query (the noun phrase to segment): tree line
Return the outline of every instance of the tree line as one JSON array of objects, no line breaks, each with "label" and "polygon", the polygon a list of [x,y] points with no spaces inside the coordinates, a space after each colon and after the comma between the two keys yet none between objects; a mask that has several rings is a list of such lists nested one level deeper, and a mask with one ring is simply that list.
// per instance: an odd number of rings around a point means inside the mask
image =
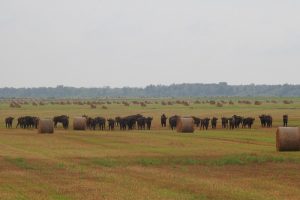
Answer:
[{"label": "tree line", "polygon": [[0,88],[0,98],[22,98],[26,97],[33,98],[72,98],[115,97],[204,97],[227,96],[236,96],[245,97],[264,96],[293,97],[300,96],[300,85],[282,84],[284,85],[257,85],[253,84],[247,85],[228,85],[225,81],[220,83],[206,84],[199,83],[191,84],[154,85],[149,85],[145,87],[133,87],[113,88],[109,87],[89,88],[85,88],[67,87],[62,85],[55,87],[20,88]]}]

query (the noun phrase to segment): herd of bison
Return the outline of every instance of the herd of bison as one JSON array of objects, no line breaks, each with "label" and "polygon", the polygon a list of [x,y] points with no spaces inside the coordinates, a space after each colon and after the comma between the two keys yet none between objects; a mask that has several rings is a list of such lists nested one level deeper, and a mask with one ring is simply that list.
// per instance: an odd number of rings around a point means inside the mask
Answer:
[{"label": "herd of bison", "polygon": [[[138,114],[125,117],[119,117],[106,119],[102,117],[93,118],[83,115],[82,117],[86,118],[86,125],[88,129],[94,130],[98,129],[105,130],[107,124],[109,130],[114,130],[115,127],[119,127],[120,130],[131,130],[135,129],[144,130],[146,129],[150,131],[153,118],[151,117],[146,117]],[[222,128],[227,129],[233,129],[241,127],[244,128],[251,128],[255,120],[254,118],[250,117],[243,117],[235,115],[229,118],[223,117],[222,116],[221,121]],[[39,118],[32,116],[25,116],[17,118],[17,123],[16,128],[37,128],[38,126]],[[193,116],[194,124],[201,129],[208,129],[210,125],[212,129],[216,129],[218,120],[219,119],[215,117],[211,118],[205,118],[201,119]],[[177,122],[180,116],[175,115],[168,118],[165,114],[161,114],[161,126],[166,128],[168,120],[169,126],[172,130],[176,128]],[[69,117],[65,115],[55,116],[53,119],[54,127],[57,127],[58,123],[62,124],[63,128],[68,129],[69,125]],[[268,115],[260,115],[259,117],[262,127],[272,127],[272,116]],[[13,117],[7,117],[5,120],[6,128],[12,128],[12,126],[14,119]],[[288,120],[288,115],[283,115],[283,126],[287,126]]]}]

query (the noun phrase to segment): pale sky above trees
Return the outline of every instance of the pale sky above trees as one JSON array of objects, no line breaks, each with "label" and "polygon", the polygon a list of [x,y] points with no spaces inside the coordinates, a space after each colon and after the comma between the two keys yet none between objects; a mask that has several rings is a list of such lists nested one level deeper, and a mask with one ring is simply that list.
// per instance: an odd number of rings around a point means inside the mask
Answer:
[{"label": "pale sky above trees", "polygon": [[149,1],[137,0],[30,0],[1,0],[0,5],[0,87],[30,87],[63,85],[80,87],[101,86],[119,87],[124,86],[144,86],[150,84],[192,83],[210,83],[227,82],[231,84],[281,84],[285,83],[300,84],[300,1],[296,0],[227,0],[153,0]]}]

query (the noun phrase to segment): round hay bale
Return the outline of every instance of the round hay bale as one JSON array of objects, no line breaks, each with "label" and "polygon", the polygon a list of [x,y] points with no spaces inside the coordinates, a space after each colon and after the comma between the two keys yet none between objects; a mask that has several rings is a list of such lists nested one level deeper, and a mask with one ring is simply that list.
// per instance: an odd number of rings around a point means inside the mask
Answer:
[{"label": "round hay bale", "polygon": [[48,133],[54,133],[54,124],[52,120],[53,119],[40,119],[38,122],[38,133],[43,133],[41,134]]},{"label": "round hay bale", "polygon": [[217,103],[217,107],[223,107],[223,104],[219,102]]},{"label": "round hay bale", "polygon": [[177,121],[177,127],[176,125],[177,132],[186,133],[193,133],[194,131],[194,119],[190,117],[179,117]]},{"label": "round hay bale", "polygon": [[262,105],[262,102],[260,101],[255,101],[254,104],[257,105]]},{"label": "round hay bale", "polygon": [[82,117],[75,117],[73,121],[73,129],[76,130],[86,130],[86,118]]},{"label": "round hay bale", "polygon": [[276,145],[277,151],[299,151],[300,149],[300,131],[298,127],[280,127],[277,129],[276,136]]}]

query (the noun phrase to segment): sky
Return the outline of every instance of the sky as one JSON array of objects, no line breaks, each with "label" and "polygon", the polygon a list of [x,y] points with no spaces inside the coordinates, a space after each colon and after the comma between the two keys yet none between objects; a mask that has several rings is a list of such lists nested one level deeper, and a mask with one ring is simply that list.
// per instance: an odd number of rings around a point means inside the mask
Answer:
[{"label": "sky", "polygon": [[150,84],[197,83],[211,83],[226,82],[233,85],[246,84],[300,84],[300,0],[292,0],[166,0],[49,0],[0,0],[0,87],[53,87],[60,85],[79,87],[121,87],[125,86],[136,87],[143,87]]}]

